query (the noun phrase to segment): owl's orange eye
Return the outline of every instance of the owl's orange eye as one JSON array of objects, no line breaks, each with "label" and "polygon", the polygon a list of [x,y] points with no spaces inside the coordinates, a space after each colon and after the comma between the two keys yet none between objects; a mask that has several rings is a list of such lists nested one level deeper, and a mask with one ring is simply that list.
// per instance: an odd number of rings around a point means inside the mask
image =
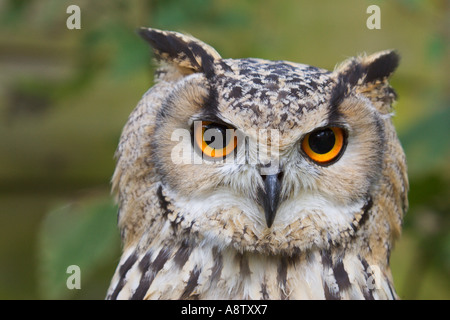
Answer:
[{"label": "owl's orange eye", "polygon": [[194,126],[194,140],[196,145],[206,157],[217,159],[223,158],[230,154],[237,146],[237,138],[235,134],[235,129],[232,128],[226,125],[205,121],[199,121]]},{"label": "owl's orange eye", "polygon": [[343,129],[338,127],[330,127],[322,129],[316,130],[306,135],[302,142],[301,146],[304,152],[315,162],[319,164],[325,164],[329,163],[338,158],[341,154],[344,148],[345,133]]}]

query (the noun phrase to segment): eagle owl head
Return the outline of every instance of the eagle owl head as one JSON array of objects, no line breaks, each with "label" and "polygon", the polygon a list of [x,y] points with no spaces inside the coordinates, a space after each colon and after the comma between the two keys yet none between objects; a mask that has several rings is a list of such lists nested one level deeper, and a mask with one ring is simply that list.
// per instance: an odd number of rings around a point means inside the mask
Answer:
[{"label": "eagle owl head", "polygon": [[[123,289],[130,267],[145,263],[160,268],[149,285],[139,292],[139,284],[129,287],[129,293],[143,292],[141,297],[170,297],[154,284],[160,272],[169,270],[176,274],[175,264],[181,261],[179,271],[191,264],[190,276],[197,270],[197,283],[203,274],[199,270],[207,271],[203,280],[204,287],[194,289],[197,295],[207,297],[213,280],[224,285],[223,292],[243,292],[242,297],[255,298],[249,285],[242,289],[253,278],[269,277],[256,266],[265,264],[279,272],[281,261],[303,259],[312,265],[314,260],[333,271],[340,262],[349,282],[356,258],[364,271],[369,264],[379,266],[390,280],[389,257],[394,239],[400,234],[402,217],[407,207],[407,181],[405,157],[391,121],[392,104],[397,96],[387,81],[398,65],[399,57],[395,51],[385,51],[346,60],[333,71],[291,62],[256,59],[223,59],[213,48],[197,39],[179,33],[142,28],[139,33],[152,47],[160,66],[156,73],[156,84],[144,95],[125,126],[117,152],[117,166],[113,179],[113,188],[117,193],[120,207],[119,221],[124,247],[124,254],[110,293],[120,293],[117,287],[122,278]],[[237,278],[227,283],[224,256],[235,262],[237,274],[248,273],[241,284]],[[212,280],[218,257],[222,260],[220,275]],[[188,283],[186,277],[178,280],[180,288]],[[328,292],[337,293],[328,282]],[[181,298],[191,297],[181,291]],[[171,288],[178,288],[178,283],[172,283]]]}]

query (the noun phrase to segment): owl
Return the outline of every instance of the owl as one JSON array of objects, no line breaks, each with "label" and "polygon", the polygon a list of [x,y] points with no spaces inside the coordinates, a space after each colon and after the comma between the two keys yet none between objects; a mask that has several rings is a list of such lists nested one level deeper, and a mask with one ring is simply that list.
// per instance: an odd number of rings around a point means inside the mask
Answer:
[{"label": "owl", "polygon": [[111,182],[119,204],[118,222],[123,246],[123,252],[107,293],[106,299],[397,299],[389,263],[393,243],[400,235],[403,216],[407,209],[408,182],[405,156],[391,121],[396,94],[387,81],[399,64],[399,55],[393,50],[349,58],[331,71],[304,64],[251,58],[239,59],[223,59],[215,49],[194,37],[175,32],[141,28],[138,32],[152,47],[159,66],[155,75],[155,84],[145,93],[125,125],[116,154],[117,165]]}]

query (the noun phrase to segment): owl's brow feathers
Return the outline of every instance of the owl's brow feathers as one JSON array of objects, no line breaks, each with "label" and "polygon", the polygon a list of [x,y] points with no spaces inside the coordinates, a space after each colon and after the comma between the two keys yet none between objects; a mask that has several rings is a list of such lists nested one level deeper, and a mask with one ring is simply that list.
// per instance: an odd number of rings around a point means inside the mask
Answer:
[{"label": "owl's brow feathers", "polygon": [[[276,94],[279,101],[285,101],[289,104],[295,101],[300,101],[308,95],[321,96],[317,91],[331,84],[328,76],[330,72],[312,66],[302,65],[295,66],[283,61],[264,61],[252,58],[236,60],[223,59],[212,49],[191,38],[186,38],[179,34],[164,32],[154,32],[147,29],[139,29],[139,34],[150,43],[154,50],[156,58],[159,60],[180,62],[178,66],[194,71],[203,73],[208,80],[209,93],[204,102],[205,112],[211,114],[217,114],[218,100],[218,87],[229,88],[224,98],[234,100],[232,107],[242,106],[244,92],[252,97],[258,97],[262,101],[270,101],[269,97]],[[247,106],[258,113],[258,108],[252,105]],[[311,108],[305,105],[298,108],[300,112],[305,108]],[[236,82],[236,74],[240,77],[241,81]],[[313,104],[322,103],[325,101],[317,101]],[[257,87],[261,88],[256,91],[251,91]],[[298,74],[299,69],[304,75]],[[281,87],[281,81],[286,84]]]}]

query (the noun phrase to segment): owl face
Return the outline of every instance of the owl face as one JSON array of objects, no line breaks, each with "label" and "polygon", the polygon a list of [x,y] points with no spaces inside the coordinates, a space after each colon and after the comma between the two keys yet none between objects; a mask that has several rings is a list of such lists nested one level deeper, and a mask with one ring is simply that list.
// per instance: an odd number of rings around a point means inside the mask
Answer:
[{"label": "owl face", "polygon": [[223,247],[232,246],[239,250],[273,254],[298,252],[314,247],[325,248],[332,244],[342,244],[351,241],[366,218],[380,189],[378,182],[382,179],[383,163],[387,149],[385,122],[388,117],[385,105],[393,99],[394,93],[387,84],[387,79],[397,66],[398,58],[394,52],[386,51],[371,56],[350,59],[332,72],[311,66],[283,61],[271,61],[256,59],[222,59],[214,49],[196,39],[179,34],[142,28],[141,34],[153,46],[156,56],[164,65],[159,71],[159,81],[147,94],[152,96],[143,113],[151,114],[147,128],[139,139],[140,148],[146,150],[144,163],[159,184],[158,191],[160,206],[167,209],[167,218],[180,234]]}]

